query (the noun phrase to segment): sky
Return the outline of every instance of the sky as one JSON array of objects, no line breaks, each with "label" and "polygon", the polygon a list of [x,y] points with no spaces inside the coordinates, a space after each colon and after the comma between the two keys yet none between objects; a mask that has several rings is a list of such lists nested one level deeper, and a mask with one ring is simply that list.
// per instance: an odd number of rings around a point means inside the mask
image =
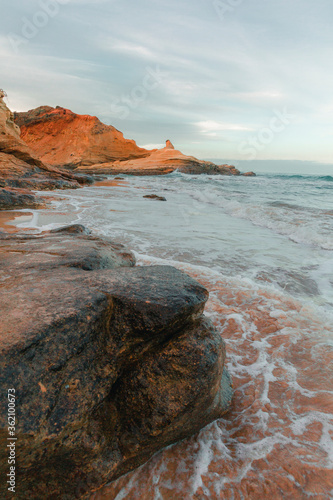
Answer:
[{"label": "sky", "polygon": [[333,4],[332,0],[96,0],[12,0],[3,2],[0,23],[0,85],[8,94],[8,105],[12,110],[23,111],[42,105],[66,107],[77,113],[95,115],[144,147],[161,147],[169,138],[177,149],[203,159],[213,158],[242,160],[302,160],[333,163]]}]

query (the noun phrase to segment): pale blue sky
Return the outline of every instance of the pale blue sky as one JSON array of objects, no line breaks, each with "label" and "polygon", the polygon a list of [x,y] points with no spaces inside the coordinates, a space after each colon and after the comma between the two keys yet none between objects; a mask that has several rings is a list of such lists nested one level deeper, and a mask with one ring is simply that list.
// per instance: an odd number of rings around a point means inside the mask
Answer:
[{"label": "pale blue sky", "polygon": [[333,130],[333,1],[329,0],[187,0],[12,0],[2,7],[0,26],[0,53],[1,67],[0,84],[8,93],[10,107],[15,110],[26,110],[40,105],[65,106],[76,112],[96,115],[104,122],[115,126],[140,145],[161,145],[169,138],[179,150],[202,158],[249,159],[294,159],[333,162],[332,148]]}]

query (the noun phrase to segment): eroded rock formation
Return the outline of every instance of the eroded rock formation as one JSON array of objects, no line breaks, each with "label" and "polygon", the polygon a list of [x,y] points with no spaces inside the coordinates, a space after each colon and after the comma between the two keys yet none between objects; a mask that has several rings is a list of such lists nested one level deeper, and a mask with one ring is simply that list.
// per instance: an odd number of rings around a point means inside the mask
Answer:
[{"label": "eroded rock formation", "polygon": [[[14,118],[13,114],[4,102],[4,94],[0,94],[0,187],[8,189],[6,193],[2,192],[0,198],[0,209],[9,207],[1,201],[6,197],[8,202],[10,192],[13,200],[18,199],[24,202],[23,192],[17,192],[15,188],[34,189],[40,190],[49,189],[56,189],[77,188],[86,183],[91,183],[92,179],[85,176],[76,175],[65,171],[60,170],[44,163],[38,156],[20,137],[20,128],[13,122]],[[32,193],[26,193],[30,198],[34,196]],[[30,208],[32,206],[30,202],[26,206]],[[21,204],[14,203],[13,208]],[[35,205],[39,203],[36,196]]]},{"label": "eroded rock formation", "polygon": [[138,147],[134,141],[125,139],[122,133],[113,127],[102,123],[98,118],[87,115],[79,115],[65,108],[57,107],[42,106],[27,112],[15,113],[15,123],[21,127],[22,137],[31,148],[38,153],[43,161],[61,167],[73,169],[77,172],[99,174],[162,175],[170,173],[177,169],[182,173],[201,174],[241,175],[240,171],[231,165],[217,165],[211,162],[199,160],[192,156],[188,156],[175,149],[170,140],[166,140],[166,146],[161,149],[148,150]]},{"label": "eroded rock formation", "polygon": [[57,166],[72,168],[79,166],[86,166],[120,160],[143,157],[150,152],[138,147],[134,141],[125,139],[122,133],[112,126],[103,124],[97,117],[86,115],[79,115],[67,109],[59,107],[42,106],[27,112],[15,113],[15,120],[21,129],[22,138],[32,149],[38,153],[44,162]]},{"label": "eroded rock formation", "polygon": [[210,174],[233,175],[240,175],[240,171],[233,166],[227,165],[217,165],[211,162],[199,160],[194,157],[185,155],[178,150],[174,149],[173,145],[168,140],[165,147],[161,149],[152,151],[149,155],[144,158],[136,159],[132,159],[124,161],[117,161],[110,163],[97,164],[89,167],[83,166],[78,166],[76,171],[86,173],[111,174],[144,175],[164,175],[172,172],[176,170],[183,173],[192,174]]},{"label": "eroded rock formation", "polygon": [[6,189],[0,188],[0,209],[7,210],[26,208],[34,209],[43,207],[46,203],[41,198],[37,196],[33,193],[28,190],[22,189]]},{"label": "eroded rock formation", "polygon": [[[134,257],[121,246],[94,236],[80,225],[52,231],[42,236],[0,234],[0,314],[0,390],[4,396],[9,387],[15,388],[17,403],[16,435],[18,439],[17,454],[17,499],[77,498],[141,464],[162,447],[188,436],[227,411],[231,398],[230,378],[224,366],[225,347],[220,335],[202,314],[209,293],[193,279],[169,266],[134,267]],[[7,445],[6,398],[0,398],[1,429],[0,434],[1,475],[7,477]],[[6,497],[6,483],[2,480],[0,497]]]}]

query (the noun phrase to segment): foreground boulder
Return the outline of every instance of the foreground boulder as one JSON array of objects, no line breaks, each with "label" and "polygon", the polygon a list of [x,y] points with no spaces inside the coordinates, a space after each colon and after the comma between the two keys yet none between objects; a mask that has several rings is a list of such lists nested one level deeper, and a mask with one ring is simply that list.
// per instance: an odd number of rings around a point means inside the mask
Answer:
[{"label": "foreground boulder", "polygon": [[[189,435],[228,411],[232,394],[229,376],[224,366],[225,348],[223,341],[203,312],[208,293],[202,286],[182,272],[168,266],[134,267],[134,257],[120,245],[95,237],[82,226],[73,226],[40,236],[22,235],[0,235],[0,310],[1,314],[0,339],[0,389],[4,395],[10,386],[16,390],[17,416],[15,435],[17,439],[16,498],[21,499],[64,499],[79,498],[141,464],[163,447]],[[1,400],[0,456],[2,478],[8,474],[6,400],[4,396]],[[5,497],[7,485],[1,482],[1,497]]]}]

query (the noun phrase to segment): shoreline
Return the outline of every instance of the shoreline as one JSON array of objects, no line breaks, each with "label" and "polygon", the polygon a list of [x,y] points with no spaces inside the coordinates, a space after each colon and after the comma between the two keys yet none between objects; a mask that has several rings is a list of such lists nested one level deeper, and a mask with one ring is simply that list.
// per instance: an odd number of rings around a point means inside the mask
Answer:
[{"label": "shoreline", "polygon": [[[61,497],[65,494],[74,499],[87,495],[145,463],[156,452],[191,435],[229,410],[232,394],[230,377],[224,365],[225,347],[223,340],[203,313],[208,294],[204,287],[184,273],[170,266],[136,266],[134,256],[122,245],[92,234],[86,227],[76,224],[34,234],[16,225],[34,216],[33,212],[1,211],[0,226],[6,233],[0,233],[1,317],[0,348],[2,352],[0,386],[14,386],[18,396],[16,432],[19,436],[17,475],[24,482],[17,486],[16,496],[19,500],[31,495],[45,496],[46,492]],[[48,207],[46,217],[52,226],[60,215]],[[62,465],[65,459],[70,473],[68,481],[63,482]],[[124,184],[116,180],[111,186]],[[160,366],[165,364],[162,376]],[[7,471],[1,466],[1,475]],[[195,379],[200,373],[200,383]],[[183,376],[177,380],[180,370]],[[0,490],[5,493],[3,483]],[[164,415],[162,422],[158,415]]]},{"label": "shoreline", "polygon": [[[228,366],[234,379],[236,395],[231,412],[191,437],[167,449],[163,449],[141,468],[133,470],[100,490],[90,493],[91,500],[114,498],[124,488],[128,488],[129,500],[152,493],[155,486],[152,476],[158,474],[160,491],[167,493],[167,486],[174,476],[168,472],[167,463],[174,472],[181,463],[187,463],[188,471],[179,474],[184,496],[191,493],[189,489],[196,476],[196,468],[201,466],[193,449],[201,448],[209,450],[212,455],[211,470],[203,471],[203,482],[219,485],[215,474],[228,479],[226,490],[222,489],[220,495],[233,494],[238,487],[244,496],[251,488],[255,488],[258,498],[269,492],[279,498],[279,484],[285,485],[284,494],[290,493],[296,499],[301,499],[305,491],[317,492],[317,477],[321,484],[320,494],[324,497],[330,478],[322,457],[323,451],[320,446],[321,429],[326,433],[326,421],[323,417],[316,421],[312,414],[325,413],[330,403],[321,393],[329,389],[323,377],[328,373],[328,368],[321,369],[311,355],[319,349],[322,358],[328,359],[331,354],[317,344],[316,329],[320,329],[317,318],[313,320],[308,309],[299,301],[267,289],[259,284],[254,297],[251,287],[232,278],[222,278],[201,268],[182,263],[171,264],[187,273],[208,289],[211,295],[206,309],[226,341]],[[293,485],[290,476],[307,478],[309,485],[304,491],[301,485]],[[257,471],[245,475],[240,485],[234,483],[236,472],[243,475],[250,464]],[[242,461],[237,454],[252,447],[261,456],[257,461],[249,452]],[[138,264],[148,267],[159,263],[148,257],[140,256]],[[302,453],[297,453],[302,446],[311,458],[312,468],[304,464]],[[274,366],[274,370],[268,365],[258,363],[263,353]],[[215,456],[216,449],[225,449],[230,451],[229,456]],[[288,469],[285,474],[279,470],[280,461],[288,461]],[[299,392],[294,384],[294,367],[301,387]],[[50,206],[47,210],[50,219],[57,215]],[[252,366],[258,368],[258,376],[253,379]],[[303,419],[308,412],[313,420],[308,423]],[[314,374],[310,382],[306,374],[310,369]],[[258,476],[263,477],[262,486],[258,484]],[[307,329],[314,331],[311,337],[307,336]],[[312,397],[305,396],[307,390],[312,391]],[[203,490],[199,488],[196,495],[203,495]],[[266,441],[270,445],[266,457]],[[241,357],[242,361],[238,371],[238,361]],[[106,188],[112,181],[106,181]],[[322,383],[319,392],[317,384]],[[241,313],[244,320],[238,319]],[[289,464],[292,456],[293,463]]]},{"label": "shoreline", "polygon": [[[17,210],[0,210],[0,232],[6,233],[10,234],[17,233],[24,231],[24,228],[19,228],[17,225],[18,223],[23,222],[29,218],[32,218],[33,214],[32,212],[29,212]],[[20,210],[26,210],[25,208]],[[31,232],[34,229],[30,229]],[[12,222],[14,224],[9,224]]]}]

